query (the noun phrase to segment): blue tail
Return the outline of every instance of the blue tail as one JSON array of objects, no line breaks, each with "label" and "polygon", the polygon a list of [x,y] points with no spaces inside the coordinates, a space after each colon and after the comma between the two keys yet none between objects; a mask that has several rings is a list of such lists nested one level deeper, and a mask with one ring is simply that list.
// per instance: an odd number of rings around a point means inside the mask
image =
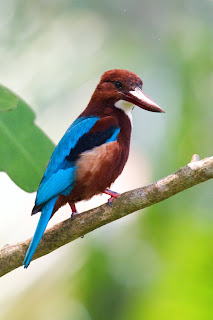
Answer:
[{"label": "blue tail", "polygon": [[43,206],[41,215],[33,238],[26,254],[25,258],[23,262],[24,268],[26,268],[28,267],[33,256],[44,232],[49,221],[54,207],[57,199],[57,196],[56,196],[50,200]]}]

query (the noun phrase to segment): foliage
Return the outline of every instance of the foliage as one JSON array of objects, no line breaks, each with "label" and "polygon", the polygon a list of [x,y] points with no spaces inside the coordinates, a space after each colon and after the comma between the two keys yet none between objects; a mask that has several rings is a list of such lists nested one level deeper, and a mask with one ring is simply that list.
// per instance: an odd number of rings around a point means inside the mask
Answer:
[{"label": "foliage", "polygon": [[6,88],[0,85],[0,151],[0,170],[5,171],[16,184],[24,190],[30,192],[36,191],[40,182],[43,173],[48,160],[54,147],[53,143],[49,139],[41,130],[38,126],[34,124],[35,115],[31,108],[21,99],[16,95]]}]

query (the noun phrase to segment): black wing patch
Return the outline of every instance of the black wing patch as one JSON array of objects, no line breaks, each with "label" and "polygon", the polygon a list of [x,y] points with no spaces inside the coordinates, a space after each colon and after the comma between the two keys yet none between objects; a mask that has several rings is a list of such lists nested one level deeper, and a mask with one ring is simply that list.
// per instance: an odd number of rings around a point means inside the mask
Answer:
[{"label": "black wing patch", "polygon": [[75,146],[70,152],[68,156],[66,156],[65,160],[69,162],[74,162],[78,159],[80,154],[83,152],[90,150],[103,144],[109,139],[111,138],[114,133],[114,132],[119,128],[115,126],[111,126],[104,131],[100,131],[93,133],[88,133],[82,136],[79,140]]}]

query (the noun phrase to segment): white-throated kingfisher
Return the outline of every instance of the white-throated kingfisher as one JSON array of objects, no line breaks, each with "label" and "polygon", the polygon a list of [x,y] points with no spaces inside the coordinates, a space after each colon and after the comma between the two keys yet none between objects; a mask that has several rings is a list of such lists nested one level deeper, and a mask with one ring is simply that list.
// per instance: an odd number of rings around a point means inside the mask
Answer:
[{"label": "white-throated kingfisher", "polygon": [[75,203],[83,200],[87,200],[95,195],[105,193],[111,196],[109,203],[119,194],[108,189],[111,185],[121,173],[128,159],[132,126],[132,110],[135,105],[143,109],[154,112],[164,112],[159,106],[143,93],[142,88],[142,80],[135,74],[125,70],[116,69],[105,72],[102,76],[100,81],[94,92],[88,105],[86,108],[68,129],[56,147],[50,159],[38,189],[34,207],[31,214],[41,211],[41,215],[34,236],[27,252],[23,263],[25,268],[27,268],[51,217],[59,208],[67,203],[71,206],[72,214],[76,213]]}]

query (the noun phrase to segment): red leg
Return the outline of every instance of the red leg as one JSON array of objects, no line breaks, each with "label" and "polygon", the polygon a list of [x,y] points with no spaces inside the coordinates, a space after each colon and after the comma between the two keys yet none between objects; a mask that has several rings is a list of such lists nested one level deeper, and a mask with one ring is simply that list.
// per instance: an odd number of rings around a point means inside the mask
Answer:
[{"label": "red leg", "polygon": [[[74,215],[77,215],[78,213],[76,208],[75,203],[69,203],[71,210],[72,210],[71,219],[72,221],[74,219]],[[84,234],[83,236],[80,237],[83,238],[84,238]]]},{"label": "red leg", "polygon": [[70,207],[72,211],[71,218],[72,221],[74,217],[74,215],[78,214],[75,204],[76,203],[69,203]]},{"label": "red leg", "polygon": [[120,196],[120,194],[116,192],[112,191],[108,189],[107,188],[104,192],[104,193],[109,195],[112,196],[108,199],[108,203],[111,207],[113,199]]}]

